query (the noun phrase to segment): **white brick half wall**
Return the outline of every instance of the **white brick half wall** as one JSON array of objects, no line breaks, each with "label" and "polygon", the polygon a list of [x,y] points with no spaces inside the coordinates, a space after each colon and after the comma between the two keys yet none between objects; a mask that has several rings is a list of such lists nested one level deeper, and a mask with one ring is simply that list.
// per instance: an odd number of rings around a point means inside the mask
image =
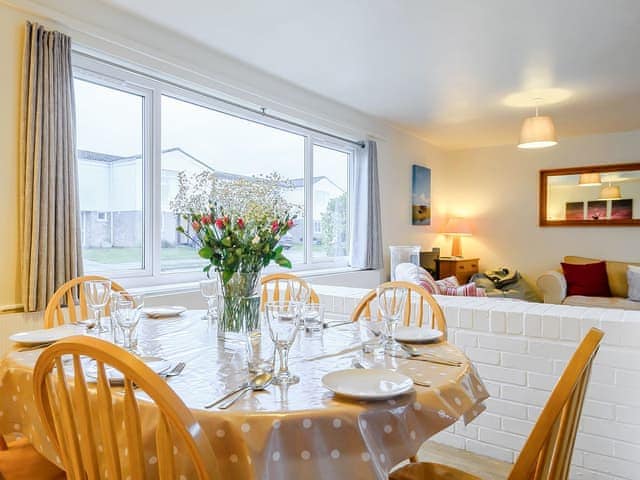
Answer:
[{"label": "white brick half wall", "polygon": [[[581,420],[572,462],[571,479],[590,480],[640,480],[640,312],[543,304],[491,299],[435,296],[444,309],[449,329],[449,341],[461,348],[475,364],[491,395],[486,404],[488,409],[466,428],[461,422],[433,437],[436,441],[509,462],[514,461],[558,378],[581,339],[592,326],[605,331],[604,340],[594,364]],[[366,290],[315,286],[328,310],[338,313],[349,313]]]}]

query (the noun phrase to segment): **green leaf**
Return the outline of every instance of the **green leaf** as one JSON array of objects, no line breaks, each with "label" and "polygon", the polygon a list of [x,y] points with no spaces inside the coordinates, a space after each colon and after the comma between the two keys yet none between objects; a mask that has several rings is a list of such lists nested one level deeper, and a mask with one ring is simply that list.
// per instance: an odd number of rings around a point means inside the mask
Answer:
[{"label": "green leaf", "polygon": [[229,236],[225,236],[221,241],[222,244],[227,247],[230,247],[232,244],[231,238]]},{"label": "green leaf", "polygon": [[210,247],[206,246],[201,248],[198,252],[199,256],[202,258],[206,259],[210,259],[213,255],[213,251]]},{"label": "green leaf", "polygon": [[185,233],[185,231],[183,227],[184,226],[178,226],[177,228],[176,226],[176,231],[180,233]]},{"label": "green leaf", "polygon": [[274,255],[276,256],[280,256],[283,250],[283,246],[279,245],[281,246],[276,247],[274,251]]},{"label": "green leaf", "polygon": [[292,265],[290,260],[283,256],[282,256],[275,258],[275,262],[280,266],[286,268],[292,268]]},{"label": "green leaf", "polygon": [[225,284],[229,283],[228,282],[232,277],[234,273],[233,271],[225,270],[222,273],[222,277],[224,285]]}]

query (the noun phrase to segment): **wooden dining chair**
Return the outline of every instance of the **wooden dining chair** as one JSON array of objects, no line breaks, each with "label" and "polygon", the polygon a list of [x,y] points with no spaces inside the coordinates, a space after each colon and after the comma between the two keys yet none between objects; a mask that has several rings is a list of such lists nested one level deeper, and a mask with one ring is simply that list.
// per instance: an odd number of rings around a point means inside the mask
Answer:
[{"label": "wooden dining chair", "polygon": [[[166,480],[177,478],[175,468],[174,435],[182,441],[199,480],[213,480],[219,477],[216,458],[208,439],[189,409],[161,377],[156,374],[140,359],[109,342],[90,336],[72,336],[58,342],[43,351],[36,362],[34,373],[34,388],[36,404],[48,434],[57,449],[69,480],[124,479],[126,470],[131,479],[147,479],[142,436],[143,427],[135,391],[143,391],[154,401],[159,411],[158,423],[155,429],[155,456],[158,470],[157,479]],[[88,387],[80,357],[96,360],[96,386]],[[124,378],[123,387],[110,387],[105,368],[108,366],[120,371]],[[116,421],[113,405],[117,399],[122,402],[124,417]],[[69,371],[65,372],[62,356],[72,357]],[[100,466],[99,457],[104,461]]]},{"label": "wooden dining chair", "polygon": [[7,480],[62,480],[66,479],[65,472],[36,451],[34,447],[28,442],[26,438],[21,438],[11,442],[6,442],[4,437],[0,436],[0,479]]},{"label": "wooden dining chair", "polygon": [[[580,417],[592,364],[604,334],[601,330],[592,327],[578,347],[555,386],[508,477],[508,480],[566,480],[569,475],[571,459]],[[412,463],[397,470],[390,475],[390,480],[480,480],[479,477],[448,466],[432,463]]]},{"label": "wooden dining chair", "polygon": [[[309,290],[310,294],[308,303],[319,303],[319,298],[316,293],[305,280],[293,274],[281,273],[277,273],[262,277],[261,280],[262,289],[261,298],[261,311],[264,311],[265,304],[270,301],[279,301],[282,294],[284,295],[284,301],[290,301],[292,295],[291,288],[288,282],[292,281]],[[268,294],[271,286],[273,288],[272,295]],[[283,282],[285,286],[282,289],[280,283]]]},{"label": "wooden dining chair", "polygon": [[[432,295],[422,287],[414,283],[402,281],[394,281],[381,284],[378,288],[384,287],[407,290],[407,297],[404,309],[402,315],[403,325],[408,326],[413,324],[420,327],[424,325],[425,308],[430,311],[429,328],[433,328],[443,332],[443,339],[447,340],[447,328],[446,321],[443,310]],[[352,321],[357,321],[361,318],[372,319],[372,309],[371,304],[377,299],[377,289],[374,289],[365,295],[358,304],[354,310],[351,316]],[[376,318],[380,318],[380,311],[375,311]]]},{"label": "wooden dining chair", "polygon": [[[65,306],[68,316],[69,323],[75,323],[80,320],[86,320],[89,314],[83,284],[88,281],[97,280],[110,280],[102,276],[92,275],[75,278],[67,282],[57,289],[49,301],[45,310],[44,319],[45,328],[52,328],[57,325],[61,325],[65,323]],[[122,286],[111,280],[111,287],[113,292],[119,292],[124,290]],[[78,298],[79,314],[79,318],[75,307],[76,303],[75,298]],[[109,314],[109,304],[105,308],[107,315]],[[74,296],[76,288],[78,290],[77,297]]]}]

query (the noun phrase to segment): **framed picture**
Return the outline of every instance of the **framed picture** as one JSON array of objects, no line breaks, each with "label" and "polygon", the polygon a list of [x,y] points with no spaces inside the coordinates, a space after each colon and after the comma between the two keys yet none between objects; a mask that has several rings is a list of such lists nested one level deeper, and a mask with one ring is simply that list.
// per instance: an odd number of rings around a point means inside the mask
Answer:
[{"label": "framed picture", "polygon": [[417,165],[413,165],[412,176],[412,225],[431,225],[431,169]]},{"label": "framed picture", "polygon": [[584,220],[584,202],[567,202],[565,209],[565,220]]},{"label": "framed picture", "polygon": [[619,200],[612,200],[611,213],[611,219],[633,219],[633,199],[621,199]]},{"label": "framed picture", "polygon": [[594,201],[588,201],[587,206],[587,220],[598,220],[607,218],[607,200],[596,200]]}]

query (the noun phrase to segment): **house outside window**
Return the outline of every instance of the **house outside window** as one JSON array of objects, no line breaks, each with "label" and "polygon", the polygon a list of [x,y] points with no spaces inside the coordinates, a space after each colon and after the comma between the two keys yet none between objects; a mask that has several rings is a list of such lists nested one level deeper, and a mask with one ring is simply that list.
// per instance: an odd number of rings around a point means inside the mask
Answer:
[{"label": "house outside window", "polygon": [[235,109],[211,97],[76,54],[73,59],[76,94],[79,183],[83,255],[86,273],[98,273],[115,277],[140,277],[140,284],[201,279],[204,264],[186,237],[175,230],[178,225],[190,228],[170,207],[178,189],[178,176],[182,172],[188,175],[211,171],[221,179],[252,178],[274,172],[281,177],[285,198],[299,208],[296,226],[280,241],[295,270],[333,268],[347,265],[349,220],[348,216],[349,178],[355,146],[277,121],[270,121],[241,109]]}]

